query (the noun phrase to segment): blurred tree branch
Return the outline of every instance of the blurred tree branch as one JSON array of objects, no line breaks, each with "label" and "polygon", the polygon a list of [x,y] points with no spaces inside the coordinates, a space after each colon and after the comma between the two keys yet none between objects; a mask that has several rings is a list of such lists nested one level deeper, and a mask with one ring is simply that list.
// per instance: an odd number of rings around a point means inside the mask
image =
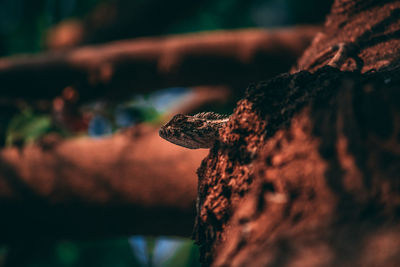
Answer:
[{"label": "blurred tree branch", "polygon": [[69,140],[59,140],[55,138],[43,139],[41,143],[29,145],[19,150],[15,148],[7,148],[0,151],[0,209],[3,215],[0,221],[1,241],[25,239],[32,237],[40,239],[63,238],[78,238],[125,234],[175,235],[186,236],[190,235],[195,215],[194,206],[196,194],[196,178],[195,171],[207,151],[203,150],[191,151],[173,145],[161,139],[153,128],[138,126],[108,138],[98,139],[81,138]]},{"label": "blurred tree branch", "polygon": [[96,46],[89,46],[62,52],[56,52],[0,59],[0,83],[2,87],[0,97],[47,98],[52,98],[59,94],[68,85],[78,90],[82,101],[99,97],[123,97],[129,95],[133,92],[142,92],[172,86],[217,85],[232,85],[236,88],[245,88],[249,82],[264,79],[283,71],[287,71],[308,45],[319,28],[313,27],[297,27],[288,29],[274,30],[259,30],[221,31],[178,36],[146,38],[117,42]]}]

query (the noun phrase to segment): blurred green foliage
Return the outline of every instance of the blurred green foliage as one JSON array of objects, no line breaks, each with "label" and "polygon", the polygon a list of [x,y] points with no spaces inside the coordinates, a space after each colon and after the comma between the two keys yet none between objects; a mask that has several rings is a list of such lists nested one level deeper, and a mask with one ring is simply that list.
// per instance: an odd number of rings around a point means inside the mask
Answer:
[{"label": "blurred green foliage", "polygon": [[6,134],[6,145],[10,146],[14,144],[22,145],[36,140],[38,138],[51,130],[52,126],[51,119],[49,115],[37,115],[33,113],[31,109],[26,108],[19,114],[13,117],[10,122]]},{"label": "blurred green foliage", "polygon": [[61,242],[54,247],[54,253],[51,253],[52,257],[50,259],[42,258],[42,262],[38,262],[37,266],[52,266],[73,267],[96,266],[101,267],[116,266],[120,267],[137,266],[141,266],[132,253],[131,247],[126,239],[113,239],[99,242]]},{"label": "blurred green foliage", "polygon": [[35,52],[43,50],[43,39],[48,29],[52,26],[69,17],[83,17],[103,0],[86,0],[82,1],[72,0],[37,0],[33,1],[29,0],[2,0],[0,3],[0,55],[8,55],[20,53]]},{"label": "blurred green foliage", "polygon": [[[63,241],[56,244],[47,244],[49,243],[38,244],[33,242],[31,248],[29,248],[29,241],[25,245],[27,250],[31,249],[31,253],[20,259],[14,259],[13,264],[29,267],[85,267],[89,266],[104,267],[114,266],[121,267],[141,266],[140,264],[133,255],[129,244],[126,239],[111,239],[99,242],[97,241],[85,241],[73,242]],[[10,250],[14,249],[12,246]]]},{"label": "blurred green foliage", "polygon": [[194,267],[196,266],[200,266],[199,259],[199,250],[197,246],[192,243],[194,242],[189,241],[185,241],[187,242],[183,242],[182,246],[167,260],[164,266],[167,267],[186,266],[190,266]]},{"label": "blurred green foliage", "polygon": [[[138,260],[132,250],[132,248],[127,239],[123,238],[113,239],[89,241],[77,241],[73,242],[67,241],[61,241],[57,243],[38,243],[34,241],[25,243],[18,247],[13,246],[9,247],[0,247],[0,266],[6,263],[18,266],[35,267],[115,267],[134,267],[159,266],[168,267],[191,266],[200,266],[198,260],[199,255],[197,247],[189,240],[181,238],[172,240],[178,241],[179,245],[176,250],[172,251],[172,255],[165,259],[154,260],[153,250],[157,244],[157,238],[147,238],[147,259],[145,262]],[[21,251],[30,251],[25,255],[16,255],[12,261],[7,262],[6,257],[14,249]]]},{"label": "blurred green foliage", "polygon": [[194,12],[191,16],[185,19],[184,23],[181,21],[174,24],[168,29],[168,32],[175,33],[179,33],[194,32],[208,30],[226,29],[250,27],[256,26],[254,22],[251,18],[251,14],[248,9],[253,6],[256,1],[232,0],[219,0],[217,1],[206,1],[202,7]]}]

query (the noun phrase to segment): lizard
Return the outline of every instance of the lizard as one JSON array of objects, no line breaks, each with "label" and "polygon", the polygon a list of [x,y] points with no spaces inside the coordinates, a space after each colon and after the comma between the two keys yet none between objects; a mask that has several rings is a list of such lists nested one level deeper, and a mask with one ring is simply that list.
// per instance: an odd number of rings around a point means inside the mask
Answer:
[{"label": "lizard", "polygon": [[181,114],[176,115],[168,122],[160,128],[159,133],[160,137],[174,144],[190,149],[211,148],[215,142],[219,137],[219,131],[221,128],[226,126],[230,116],[218,114],[213,112],[202,112],[192,116]]},{"label": "lizard", "polygon": [[[175,115],[171,120],[160,128],[159,133],[160,137],[174,144],[190,149],[207,148],[211,148],[215,142],[219,137],[219,130],[223,127],[225,127],[230,117],[229,115],[222,115],[212,112],[202,112],[192,116],[180,114]],[[357,70],[363,67],[358,58],[358,56],[354,55],[355,45],[350,43],[339,43],[321,52],[313,64],[333,52],[335,53],[326,65],[339,69],[347,58],[355,58]]]}]

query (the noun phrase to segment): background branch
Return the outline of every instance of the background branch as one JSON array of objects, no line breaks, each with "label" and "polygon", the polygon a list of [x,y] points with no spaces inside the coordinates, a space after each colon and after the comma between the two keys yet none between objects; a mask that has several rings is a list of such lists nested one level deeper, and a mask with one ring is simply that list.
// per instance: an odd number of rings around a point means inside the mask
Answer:
[{"label": "background branch", "polygon": [[191,151],[171,144],[159,138],[157,131],[150,127],[140,126],[108,138],[100,139],[81,138],[63,141],[44,141],[39,145],[30,145],[20,150],[13,148],[0,150],[0,208],[2,212],[0,223],[1,241],[24,239],[31,237],[40,239],[57,238],[77,238],[113,235],[126,235],[137,234],[189,236],[192,230],[195,213],[194,208],[196,193],[196,169],[206,154],[206,150]]},{"label": "background branch", "polygon": [[263,30],[223,31],[192,34],[181,36],[146,38],[117,42],[96,46],[89,46],[75,49],[68,52],[56,52],[34,55],[0,59],[0,83],[2,87],[0,97],[51,98],[57,95],[67,86],[71,86],[78,90],[83,101],[101,96],[117,98],[132,94],[132,92],[141,92],[173,86],[216,85],[232,85],[236,88],[245,88],[249,82],[267,78],[280,72],[287,71],[308,45],[318,29],[314,27],[297,27],[273,31]]}]

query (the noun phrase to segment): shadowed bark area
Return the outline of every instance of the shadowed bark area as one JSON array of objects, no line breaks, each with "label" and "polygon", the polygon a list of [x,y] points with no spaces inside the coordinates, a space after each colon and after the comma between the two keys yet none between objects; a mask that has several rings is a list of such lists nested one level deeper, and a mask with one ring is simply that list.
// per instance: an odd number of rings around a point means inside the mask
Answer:
[{"label": "shadowed bark area", "polygon": [[[221,131],[221,139],[211,150],[199,169],[199,200],[195,237],[201,248],[202,264],[217,266],[396,266],[400,265],[399,248],[400,230],[399,226],[400,116],[400,64],[399,59],[400,3],[396,1],[385,1],[385,6],[379,1],[336,1],[322,33],[318,34],[291,74],[284,74],[248,88],[245,98],[239,102],[226,128]],[[326,65],[335,55],[335,50],[329,48],[338,43],[351,43],[350,52],[338,69]]]},{"label": "shadowed bark area", "polygon": [[158,131],[152,128],[139,126],[108,138],[98,139],[80,138],[82,139],[43,141],[39,144],[29,145],[20,150],[16,148],[3,149],[0,153],[0,208],[3,216],[0,221],[1,241],[9,241],[33,239],[78,238],[139,234],[188,236],[191,232],[195,214],[196,184],[195,170],[206,153],[204,150],[190,151],[167,142],[158,137]]},{"label": "shadowed bark area", "polygon": [[133,40],[121,41],[103,45],[82,47],[68,51],[48,53],[44,54],[0,59],[0,83],[2,87],[0,97],[22,97],[28,99],[53,98],[61,93],[65,87],[70,86],[74,88],[79,92],[81,101],[100,97],[119,98],[130,95],[134,92],[148,92],[152,90],[173,86],[226,85],[236,88],[244,88],[251,81],[255,81],[266,78],[288,69],[308,45],[318,28],[314,27],[300,27],[274,31],[262,30],[220,31],[179,36],[152,38],[144,38]]}]

